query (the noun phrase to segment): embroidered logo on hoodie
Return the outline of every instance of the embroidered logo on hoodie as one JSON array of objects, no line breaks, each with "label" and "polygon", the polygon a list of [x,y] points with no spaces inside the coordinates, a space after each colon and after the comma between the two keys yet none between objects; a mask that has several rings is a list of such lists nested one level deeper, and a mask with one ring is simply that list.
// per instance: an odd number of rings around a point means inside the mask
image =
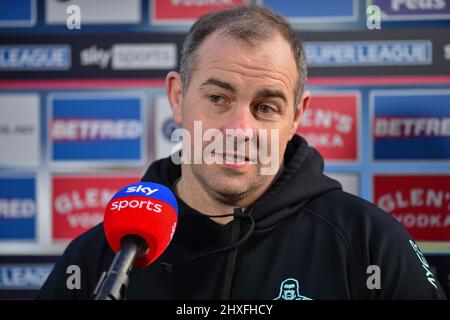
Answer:
[{"label": "embroidered logo on hoodie", "polygon": [[279,295],[278,297],[273,300],[312,300],[311,298],[304,296],[300,295],[299,292],[299,284],[297,280],[293,278],[288,278],[281,283]]}]

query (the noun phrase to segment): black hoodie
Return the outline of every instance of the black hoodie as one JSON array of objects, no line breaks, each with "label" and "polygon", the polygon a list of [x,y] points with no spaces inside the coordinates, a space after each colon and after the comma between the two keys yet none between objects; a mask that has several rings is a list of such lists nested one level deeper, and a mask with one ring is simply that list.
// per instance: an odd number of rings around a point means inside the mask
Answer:
[{"label": "black hoodie", "polygon": [[[324,175],[322,157],[299,136],[294,136],[286,150],[283,171],[261,198],[243,212],[237,208],[232,222],[220,226],[203,213],[199,213],[179,199],[179,218],[174,238],[160,258],[146,268],[132,270],[126,299],[446,299],[443,292],[425,259],[403,226],[388,214],[366,201],[342,191],[340,184]],[[102,223],[71,242],[40,291],[38,299],[89,299],[102,272],[107,270],[114,256],[105,239]],[[172,187],[181,174],[181,168],[167,158],[152,163],[142,181],[150,181]],[[81,289],[68,290],[66,283],[68,276],[66,270],[69,265],[78,265],[81,270]]]}]

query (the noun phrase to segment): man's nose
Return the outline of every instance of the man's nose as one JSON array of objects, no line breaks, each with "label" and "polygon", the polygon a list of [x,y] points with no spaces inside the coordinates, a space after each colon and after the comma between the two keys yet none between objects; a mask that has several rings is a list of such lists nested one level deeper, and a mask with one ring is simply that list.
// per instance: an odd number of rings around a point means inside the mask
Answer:
[{"label": "man's nose", "polygon": [[224,130],[233,130],[238,133],[240,132],[253,131],[253,123],[254,119],[252,114],[248,108],[240,107],[242,108],[236,108],[230,113],[225,126]]}]

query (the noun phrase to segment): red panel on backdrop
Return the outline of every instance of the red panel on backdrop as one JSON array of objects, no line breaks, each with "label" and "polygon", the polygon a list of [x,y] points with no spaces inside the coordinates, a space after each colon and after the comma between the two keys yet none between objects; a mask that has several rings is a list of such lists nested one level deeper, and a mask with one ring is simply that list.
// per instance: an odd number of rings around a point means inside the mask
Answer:
[{"label": "red panel on backdrop", "polygon": [[64,241],[72,239],[103,221],[103,217],[106,206],[114,194],[123,187],[129,184],[137,182],[140,180],[139,176],[92,176],[88,177],[84,176],[54,176],[52,180],[53,189],[52,192],[52,220],[53,224],[52,235],[52,239],[58,241]]},{"label": "red panel on backdrop", "polygon": [[175,22],[192,21],[204,14],[214,11],[217,11],[236,6],[246,4],[245,0],[214,1],[204,1],[204,4],[199,2],[179,0],[180,1],[155,0],[152,3],[152,15],[155,22]]},{"label": "red panel on backdrop", "polygon": [[417,241],[450,241],[450,175],[378,175],[374,177],[374,200],[377,205],[390,213],[405,226],[413,238]]},{"label": "red panel on backdrop", "polygon": [[328,161],[343,161],[356,162],[358,158],[360,112],[359,107],[359,96],[355,93],[329,93],[321,94],[313,94],[310,105],[303,116],[297,132],[305,138],[311,146],[315,147],[324,157]]}]

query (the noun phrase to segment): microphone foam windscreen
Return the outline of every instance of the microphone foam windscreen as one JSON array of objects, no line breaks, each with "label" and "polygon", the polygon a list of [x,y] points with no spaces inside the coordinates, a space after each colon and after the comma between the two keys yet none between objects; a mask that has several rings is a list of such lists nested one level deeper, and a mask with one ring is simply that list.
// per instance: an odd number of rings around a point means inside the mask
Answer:
[{"label": "microphone foam windscreen", "polygon": [[108,204],[104,216],[104,229],[107,240],[114,252],[117,252],[120,248],[122,238],[128,235],[135,235],[144,239],[148,246],[148,250],[146,254],[138,258],[135,263],[135,267],[144,267],[150,264],[162,254],[172,239],[176,227],[178,216],[178,207],[175,196],[171,190],[165,186],[159,184],[146,182],[139,182],[125,187],[118,191]]}]

